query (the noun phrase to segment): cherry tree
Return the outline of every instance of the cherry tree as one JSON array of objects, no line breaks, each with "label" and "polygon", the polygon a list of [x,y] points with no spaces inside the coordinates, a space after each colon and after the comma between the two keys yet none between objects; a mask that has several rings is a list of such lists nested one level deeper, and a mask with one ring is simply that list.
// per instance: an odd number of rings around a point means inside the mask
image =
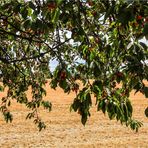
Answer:
[{"label": "cherry tree", "polygon": [[[45,101],[44,98],[46,91],[44,87],[48,80],[50,80],[50,86],[53,90],[60,86],[65,93],[75,92],[76,96],[70,107],[70,111],[75,111],[81,115],[81,121],[84,125],[91,114],[90,109],[92,105],[92,97],[95,97],[97,111],[101,111],[108,115],[109,119],[115,119],[125,125],[130,127],[134,130],[138,130],[142,123],[132,118],[132,114],[133,108],[129,96],[130,92],[134,89],[135,93],[140,92],[148,98],[148,87],[145,87],[144,80],[148,80],[148,67],[147,63],[148,55],[147,45],[139,40],[143,38],[148,38],[148,5],[147,1],[121,0],[29,0],[25,1],[21,0],[1,0],[0,9],[0,82],[0,91],[4,91],[7,87],[7,95],[1,98],[0,110],[4,118],[7,122],[12,121],[13,117],[9,109],[12,100],[16,100],[18,103],[25,104],[30,111],[26,118],[33,118],[39,129],[45,128],[45,124],[38,115],[38,109],[42,106],[51,112],[52,105],[50,101]],[[55,59],[58,63],[54,71],[52,71],[49,63]],[[32,98],[27,98],[26,92],[31,86],[32,94]],[[148,108],[145,108],[145,114],[148,118]],[[78,81],[82,83],[82,87],[80,87]],[[121,85],[120,89],[117,84]]]}]

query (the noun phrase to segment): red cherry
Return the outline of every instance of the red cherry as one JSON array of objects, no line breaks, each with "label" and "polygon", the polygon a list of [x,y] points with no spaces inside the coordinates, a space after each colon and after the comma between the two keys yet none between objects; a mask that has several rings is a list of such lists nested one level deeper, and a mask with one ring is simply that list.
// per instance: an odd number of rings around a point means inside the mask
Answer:
[{"label": "red cherry", "polygon": [[79,109],[78,112],[78,114],[82,115],[82,113]]},{"label": "red cherry", "polygon": [[94,4],[92,0],[89,0],[88,3],[89,6],[93,6]]},{"label": "red cherry", "polygon": [[37,83],[36,82],[35,87],[38,87],[40,85]]},{"label": "red cherry", "polygon": [[141,14],[140,16],[139,14],[137,17],[137,20],[141,20],[142,18]]},{"label": "red cherry", "polygon": [[119,72],[118,72],[115,74],[119,77],[123,77],[123,73]]},{"label": "red cherry", "polygon": [[47,5],[49,10],[51,10],[56,8],[56,3],[54,2],[52,2]]},{"label": "red cherry", "polygon": [[92,14],[94,17],[98,14],[97,13],[96,11],[93,11]]},{"label": "red cherry", "polygon": [[66,72],[64,71],[63,70],[60,74],[60,79],[63,80],[66,78]]}]

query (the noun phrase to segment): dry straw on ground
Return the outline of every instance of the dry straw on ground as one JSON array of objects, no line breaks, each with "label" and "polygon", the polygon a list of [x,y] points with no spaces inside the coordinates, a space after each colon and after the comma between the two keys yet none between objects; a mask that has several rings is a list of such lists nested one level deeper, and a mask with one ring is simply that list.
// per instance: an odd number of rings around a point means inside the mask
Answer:
[{"label": "dry straw on ground", "polygon": [[[46,148],[46,147],[50,148],[54,147],[61,148],[69,147],[70,148],[92,148],[94,147],[99,148],[103,147],[120,148],[124,147],[133,148],[148,148],[148,119],[144,115],[144,110],[148,104],[148,100],[141,94],[139,93],[134,96],[134,92],[132,92],[130,97],[132,101],[134,108],[134,117],[139,120],[143,122],[143,127],[136,133],[129,129],[121,125],[115,121],[111,121],[105,116],[100,112],[96,112],[96,108],[94,104],[90,112],[92,113],[91,117],[87,123],[85,127],[80,123],[80,118],[79,114],[72,112],[70,114],[69,107],[72,102],[73,98],[75,97],[73,93],[69,95],[64,94],[62,90],[58,88],[56,91],[52,90],[47,86],[47,94],[46,99],[52,100],[53,106],[53,110],[49,113],[45,111],[40,110],[42,118],[47,124],[47,128],[43,131],[39,132],[34,124],[30,121],[24,119],[29,111],[25,106],[20,105],[14,102],[13,103],[11,109],[14,116],[13,122],[7,125],[0,114],[0,148],[13,148],[11,147],[19,148]],[[0,96],[5,95],[0,92]],[[28,96],[30,93],[28,90]]]}]

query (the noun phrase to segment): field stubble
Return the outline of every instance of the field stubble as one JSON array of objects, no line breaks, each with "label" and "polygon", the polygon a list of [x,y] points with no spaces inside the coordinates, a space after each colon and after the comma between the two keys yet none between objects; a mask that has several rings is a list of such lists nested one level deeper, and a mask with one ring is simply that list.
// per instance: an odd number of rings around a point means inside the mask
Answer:
[{"label": "field stubble", "polygon": [[[33,148],[58,147],[56,148],[68,147],[81,148],[79,147],[88,148],[98,148],[102,147],[121,148],[148,148],[148,119],[145,117],[144,112],[145,109],[148,104],[148,99],[145,98],[141,93],[137,93],[135,96],[133,91],[130,97],[132,101],[134,108],[134,112],[133,117],[143,122],[143,126],[140,128],[138,133],[136,133],[130,129],[123,126],[115,120],[110,121],[107,116],[103,116],[102,112],[97,112],[95,104],[91,107],[91,116],[88,121],[85,127],[81,124],[79,114],[72,112],[70,114],[70,106],[75,96],[73,92],[68,95],[64,94],[62,90],[59,87],[56,91],[52,90],[48,87],[46,87],[47,93],[46,99],[51,101],[53,105],[53,110],[49,113],[40,108],[40,115],[47,125],[46,129],[39,132],[33,122],[25,119],[27,114],[29,111],[26,107],[15,102],[12,102],[11,112],[12,111],[14,118],[13,123],[6,124],[1,114],[0,116],[0,147],[5,148],[19,148],[28,147]],[[0,93],[0,97],[6,94],[4,93]],[[28,96],[30,96],[30,89],[28,92]],[[147,81],[145,85],[148,85]]]}]

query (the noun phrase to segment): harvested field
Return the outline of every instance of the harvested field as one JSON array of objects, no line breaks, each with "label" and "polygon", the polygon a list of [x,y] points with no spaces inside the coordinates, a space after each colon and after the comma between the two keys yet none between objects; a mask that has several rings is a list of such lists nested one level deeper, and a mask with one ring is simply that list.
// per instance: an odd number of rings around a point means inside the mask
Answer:
[{"label": "harvested field", "polygon": [[[34,148],[53,148],[51,147],[63,148],[67,147],[72,148],[106,148],[104,147],[119,148],[148,148],[148,120],[144,114],[144,110],[148,104],[148,100],[140,93],[134,94],[134,92],[131,93],[131,97],[132,103],[134,107],[134,117],[139,120],[143,122],[143,126],[140,128],[138,133],[136,133],[130,129],[125,127],[121,125],[116,121],[111,121],[105,116],[100,112],[96,112],[96,108],[94,104],[91,110],[91,116],[85,127],[81,123],[79,114],[72,112],[70,113],[69,109],[70,105],[75,97],[73,93],[69,95],[64,94],[62,90],[58,88],[56,91],[52,90],[47,86],[47,94],[46,99],[50,100],[53,104],[53,110],[49,113],[41,108],[40,113],[48,128],[39,132],[33,122],[25,119],[27,114],[30,111],[24,106],[18,104],[14,102],[12,104],[11,110],[13,114],[14,118],[13,122],[8,124],[4,121],[2,116],[0,113],[0,148],[29,148],[27,147]],[[0,92],[0,96],[3,96],[5,94]],[[28,96],[31,94],[28,92]]]}]

